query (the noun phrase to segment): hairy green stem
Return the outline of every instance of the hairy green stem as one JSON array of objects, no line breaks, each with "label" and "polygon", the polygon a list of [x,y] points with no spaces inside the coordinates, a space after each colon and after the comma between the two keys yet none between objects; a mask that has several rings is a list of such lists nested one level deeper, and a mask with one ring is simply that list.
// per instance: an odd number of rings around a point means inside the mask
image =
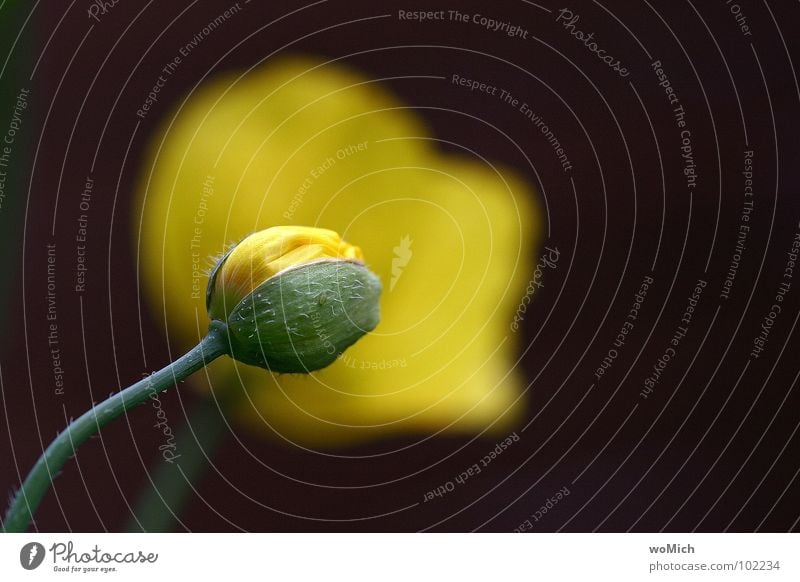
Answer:
[{"label": "hairy green stem", "polygon": [[56,437],[39,458],[14,497],[3,521],[4,532],[24,532],[28,527],[37,509],[55,477],[81,444],[123,413],[145,402],[153,395],[164,391],[206,365],[216,358],[229,352],[229,343],[225,325],[215,321],[198,345],[174,362],[96,405],[72,422]]}]

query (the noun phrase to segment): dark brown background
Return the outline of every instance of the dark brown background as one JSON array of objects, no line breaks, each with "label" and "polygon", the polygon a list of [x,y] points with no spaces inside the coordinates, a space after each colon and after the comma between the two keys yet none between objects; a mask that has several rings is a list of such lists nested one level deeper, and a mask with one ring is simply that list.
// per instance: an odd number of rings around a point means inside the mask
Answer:
[{"label": "dark brown background", "polygon": [[[96,400],[169,361],[171,350],[154,316],[144,311],[144,336],[138,334],[137,277],[130,234],[133,189],[148,138],[174,103],[207,73],[250,66],[277,49],[345,60],[373,77],[461,74],[490,80],[531,102],[570,152],[577,198],[545,140],[512,108],[443,81],[405,79],[387,84],[426,119],[435,135],[517,168],[546,191],[552,226],[549,241],[563,252],[558,284],[544,288],[523,328],[529,345],[521,364],[532,384],[526,394],[532,425],[514,445],[479,476],[441,499],[406,508],[483,456],[495,441],[437,437],[389,456],[371,456],[417,442],[394,440],[342,451],[348,458],[305,453],[239,432],[226,436],[175,529],[277,531],[514,530],[561,487],[572,493],[534,526],[534,531],[689,531],[797,531],[800,512],[800,462],[797,317],[800,280],[794,282],[762,358],[748,362],[751,345],[775,293],[800,216],[798,127],[800,95],[790,57],[797,59],[800,4],[787,1],[739,2],[754,34],[742,36],[725,2],[572,2],[568,5],[603,46],[626,62],[632,74],[621,80],[564,31],[552,14],[523,1],[414,3],[328,0],[266,25],[305,4],[254,0],[195,49],[162,91],[159,102],[132,139],[136,111],[167,59],[231,3],[227,1],[134,3],[122,0],[91,28],[86,2],[3,8],[0,53],[3,57],[1,131],[20,87],[30,87],[33,99],[16,142],[3,209],[2,395],[0,489],[11,493],[50,437]],[[37,530],[114,531],[125,528],[161,443],[151,411],[139,410],[102,431],[66,468],[38,512]],[[701,184],[690,201],[683,182],[675,125],[644,50],[605,5],[666,68],[689,117]],[[742,196],[743,127],[732,79],[738,92],[756,172],[753,226],[730,301],[718,299],[735,241]],[[46,244],[55,240],[61,249],[58,269],[58,310],[67,383],[64,396],[54,396],[46,336]],[[80,191],[95,154],[87,292],[83,296],[83,325],[69,260]],[[641,280],[654,262],[663,218],[664,231],[653,275],[656,281],[637,328],[611,372],[586,395]],[[690,332],[650,400],[639,399],[640,386],[671,336],[696,279],[709,282]],[[512,39],[471,24],[399,22],[396,10],[458,9],[520,24],[530,31],[529,40]],[[171,389],[160,401],[174,426],[195,403],[196,395]],[[485,125],[433,107],[466,112],[496,125],[521,145],[537,167],[538,179],[510,141]],[[633,87],[650,114],[664,164],[665,197],[654,136]],[[391,485],[354,489],[345,487],[401,478]],[[544,0],[538,4],[555,11],[563,6]],[[329,487],[303,485],[281,474]],[[252,463],[251,453],[275,470]],[[383,13],[394,17],[358,22]]]}]

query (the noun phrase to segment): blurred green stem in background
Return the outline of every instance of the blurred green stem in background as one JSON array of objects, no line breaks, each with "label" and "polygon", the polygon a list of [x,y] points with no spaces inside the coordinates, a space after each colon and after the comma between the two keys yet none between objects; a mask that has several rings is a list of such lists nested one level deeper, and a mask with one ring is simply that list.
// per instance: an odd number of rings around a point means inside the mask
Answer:
[{"label": "blurred green stem in background", "polygon": [[[3,173],[3,187],[0,191],[0,260],[5,273],[18,273],[22,255],[22,229],[24,222],[26,191],[31,173],[33,135],[35,123],[32,98],[28,103],[22,118],[20,128],[13,137],[9,162],[6,167],[0,168]],[[23,26],[31,8],[30,3],[13,0],[1,3],[0,14],[0,54],[9,57],[1,68],[3,72],[0,78],[0,118],[3,122],[2,133],[7,131],[20,90],[30,88],[34,53],[31,49],[37,36],[37,29],[34,18]],[[9,314],[17,310],[11,306],[12,286],[19,284],[19,277],[5,276],[0,278],[0,329],[9,330]],[[13,334],[0,334],[0,353],[9,348],[9,343],[15,339]],[[0,134],[0,141],[6,136]]]},{"label": "blurred green stem in background", "polygon": [[224,436],[226,428],[219,400],[208,396],[196,403],[186,418],[186,422],[176,434],[175,443],[176,459],[162,459],[150,476],[152,485],[148,484],[137,503],[134,513],[126,528],[127,532],[168,532],[173,530],[176,522],[183,526],[180,517],[192,492],[196,492],[196,484],[200,481]]}]

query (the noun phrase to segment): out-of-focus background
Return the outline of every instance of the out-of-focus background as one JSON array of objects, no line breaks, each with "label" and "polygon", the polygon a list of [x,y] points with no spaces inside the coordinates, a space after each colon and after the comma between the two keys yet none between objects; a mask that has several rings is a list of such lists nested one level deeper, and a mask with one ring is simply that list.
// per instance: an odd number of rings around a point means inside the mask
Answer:
[{"label": "out-of-focus background", "polygon": [[[502,361],[520,399],[500,430],[489,419],[437,435],[436,423],[325,443],[277,437],[187,383],[102,430],[57,477],[36,518],[39,531],[111,531],[164,528],[179,531],[558,531],[797,531],[800,517],[800,455],[797,338],[800,232],[797,45],[800,5],[786,2],[573,2],[568,8],[548,2],[377,3],[364,1],[276,2],[74,2],[70,4],[6,2],[0,9],[0,243],[4,273],[0,280],[0,394],[2,398],[0,488],[10,494],[52,436],[93,403],[172,360],[186,347],[158,302],[152,265],[142,264],[143,240],[136,236],[145,181],[157,155],[169,169],[183,163],[167,128],[179,108],[211,111],[215,100],[199,94],[221,79],[298,57],[375,85],[434,144],[425,156],[465,156],[482,169],[493,163],[514,178],[510,188],[525,201],[495,238],[523,243],[521,264],[501,255],[510,275],[493,284],[516,295],[502,299],[508,320],[491,328],[504,337],[501,361],[482,355],[491,364]],[[376,267],[389,285],[395,256],[412,278],[413,258],[405,262],[401,233],[413,233],[420,250],[438,235],[425,229],[422,208],[376,219],[375,228],[392,228],[386,259]],[[425,264],[433,281],[453,266],[445,253]],[[293,141],[314,141],[314,126],[294,128]],[[199,149],[220,147],[206,127]],[[471,185],[477,180],[456,168],[451,175]],[[489,204],[488,188],[468,201]],[[414,196],[424,201],[424,183],[417,177]],[[392,370],[375,369],[375,378],[393,379]],[[390,182],[403,198],[403,179]]]}]

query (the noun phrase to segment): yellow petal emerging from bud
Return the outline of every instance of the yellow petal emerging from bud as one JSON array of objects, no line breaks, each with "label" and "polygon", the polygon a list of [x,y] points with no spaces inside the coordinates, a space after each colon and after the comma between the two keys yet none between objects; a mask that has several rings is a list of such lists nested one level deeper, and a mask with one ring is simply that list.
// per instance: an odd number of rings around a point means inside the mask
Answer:
[{"label": "yellow petal emerging from bud", "polygon": [[363,263],[361,249],[342,241],[337,232],[311,227],[277,226],[250,235],[221,258],[211,273],[207,291],[207,305],[211,319],[226,328],[233,358],[242,362],[279,372],[306,373],[327,367],[347,348],[378,324],[381,282]]},{"label": "yellow petal emerging from bud", "polygon": [[360,248],[343,241],[338,233],[332,230],[303,226],[275,226],[250,235],[228,252],[217,264],[211,273],[207,294],[207,306],[210,318],[225,321],[228,315],[238,303],[269,279],[286,270],[315,262],[329,260],[345,260],[363,263],[363,255]]}]

